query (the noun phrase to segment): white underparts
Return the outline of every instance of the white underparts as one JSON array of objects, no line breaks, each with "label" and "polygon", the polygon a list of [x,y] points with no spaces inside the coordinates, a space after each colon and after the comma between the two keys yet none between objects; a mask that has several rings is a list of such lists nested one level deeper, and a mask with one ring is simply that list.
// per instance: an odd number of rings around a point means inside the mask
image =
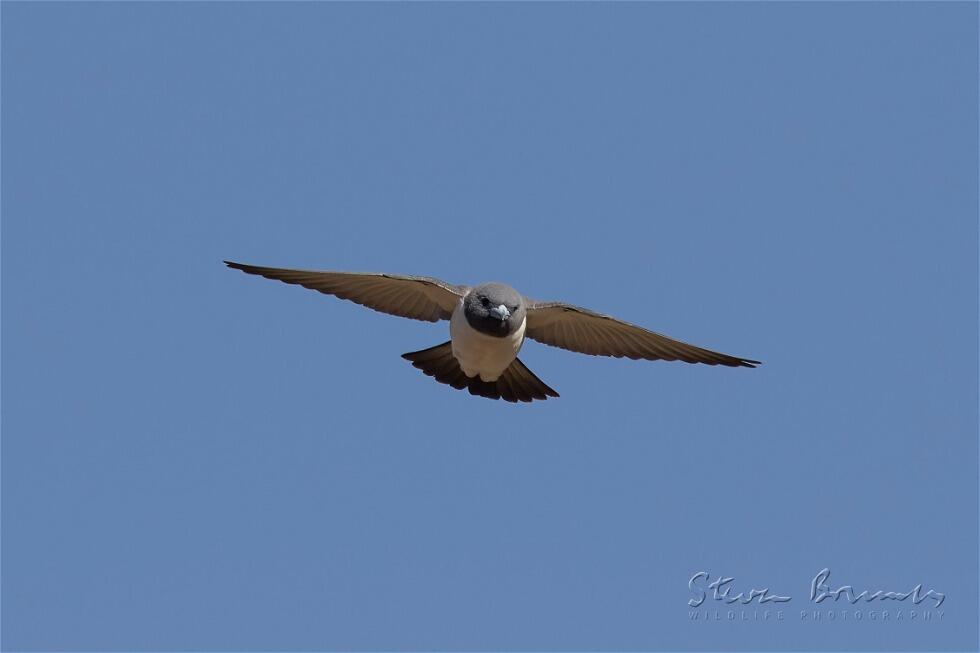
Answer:
[{"label": "white underparts", "polygon": [[512,335],[501,337],[491,336],[480,332],[471,327],[465,317],[462,300],[453,312],[450,322],[450,329],[453,353],[464,373],[469,377],[479,376],[481,380],[489,382],[496,381],[516,357],[523,343],[526,325],[526,318]]}]

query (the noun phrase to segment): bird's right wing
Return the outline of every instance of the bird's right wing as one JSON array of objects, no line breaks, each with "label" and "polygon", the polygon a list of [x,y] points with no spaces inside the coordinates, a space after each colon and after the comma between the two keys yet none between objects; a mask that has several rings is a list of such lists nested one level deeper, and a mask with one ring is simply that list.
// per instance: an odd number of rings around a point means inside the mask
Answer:
[{"label": "bird's right wing", "polygon": [[378,311],[406,318],[434,322],[443,319],[448,320],[460,300],[465,294],[467,288],[449,284],[436,278],[378,273],[357,273],[301,270],[263,267],[225,261],[227,266],[247,273],[297,285],[354,302]]},{"label": "bird's right wing", "polygon": [[735,367],[755,367],[759,361],[731,356],[688,344],[603,314],[561,302],[531,302],[528,306],[526,336],[542,343],[576,352],[593,355],[653,360],[681,360],[686,362]]}]

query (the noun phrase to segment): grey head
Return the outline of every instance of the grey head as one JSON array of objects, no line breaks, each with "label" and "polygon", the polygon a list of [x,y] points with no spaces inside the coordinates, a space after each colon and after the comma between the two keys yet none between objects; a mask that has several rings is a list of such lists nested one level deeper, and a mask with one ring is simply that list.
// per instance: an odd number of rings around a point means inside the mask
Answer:
[{"label": "grey head", "polygon": [[491,282],[474,287],[463,299],[464,314],[469,325],[477,331],[491,336],[506,337],[518,330],[523,323],[526,315],[526,303],[522,295],[506,284]]}]

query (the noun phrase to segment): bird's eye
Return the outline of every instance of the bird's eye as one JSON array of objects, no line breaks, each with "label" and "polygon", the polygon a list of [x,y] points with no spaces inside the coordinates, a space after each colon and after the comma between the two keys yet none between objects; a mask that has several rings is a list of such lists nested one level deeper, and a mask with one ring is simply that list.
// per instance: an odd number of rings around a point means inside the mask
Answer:
[{"label": "bird's eye", "polygon": [[483,307],[489,307],[490,303],[487,297],[481,297],[481,303]]}]

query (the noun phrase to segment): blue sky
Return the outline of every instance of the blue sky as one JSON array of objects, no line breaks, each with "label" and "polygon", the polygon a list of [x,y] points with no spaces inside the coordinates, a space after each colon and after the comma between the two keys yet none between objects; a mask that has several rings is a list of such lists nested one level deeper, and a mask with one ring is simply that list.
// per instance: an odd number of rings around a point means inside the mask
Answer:
[{"label": "blue sky", "polygon": [[[5,650],[816,650],[976,650],[977,603],[977,4],[967,3],[500,4],[3,3],[2,8],[2,554],[2,645]],[[501,279],[535,298],[571,301],[718,350],[766,362],[755,370],[591,358],[528,342],[520,358],[562,397],[520,407],[476,398],[426,379],[398,355],[446,341],[449,325],[411,322],[223,268],[224,258],[267,265],[425,274],[462,284]],[[946,594],[942,621],[804,621],[811,578],[825,567],[837,585],[905,592],[918,583]],[[688,580],[699,570],[792,597],[783,621],[690,622]]]}]

